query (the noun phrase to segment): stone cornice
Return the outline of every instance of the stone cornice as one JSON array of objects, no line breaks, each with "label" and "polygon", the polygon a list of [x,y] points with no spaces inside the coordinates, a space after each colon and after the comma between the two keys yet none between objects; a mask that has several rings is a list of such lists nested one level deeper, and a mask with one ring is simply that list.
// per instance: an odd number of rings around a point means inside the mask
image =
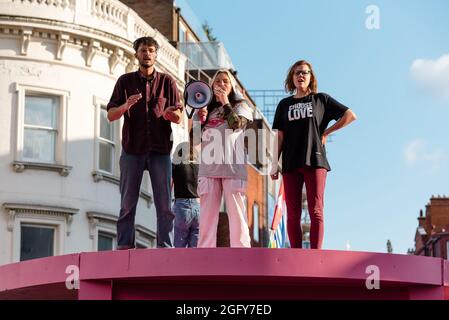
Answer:
[{"label": "stone cornice", "polygon": [[[119,62],[125,65],[125,71],[129,72],[137,70],[137,61],[134,57],[134,50],[130,41],[101,31],[71,24],[58,22],[52,23],[38,19],[31,23],[23,22],[30,20],[29,18],[17,17],[8,17],[7,21],[3,20],[4,17],[0,15],[0,37],[16,37],[21,43],[21,55],[13,56],[9,56],[10,60],[19,58],[37,60],[27,51],[29,41],[39,39],[43,39],[47,41],[53,41],[56,43],[54,55],[54,60],[44,62],[71,64],[70,61],[64,61],[64,53],[68,45],[78,47],[86,52],[83,55],[85,59],[84,66],[94,72],[98,72],[98,70],[93,69],[91,63],[95,55],[99,54],[108,56],[109,62],[109,69],[100,73],[112,75]],[[177,81],[181,89],[185,84],[184,77],[186,57],[173,48],[160,47],[159,54],[156,63],[156,67],[161,71],[171,74]],[[178,55],[173,54],[172,50],[176,51]],[[80,65],[76,67],[84,67]]]},{"label": "stone cornice", "polygon": [[38,204],[16,203],[4,203],[3,208],[5,209],[8,216],[7,225],[7,229],[10,233],[14,231],[14,224],[16,216],[22,214],[29,214],[38,216],[40,215],[55,216],[63,218],[66,224],[66,233],[68,237],[71,232],[71,226],[73,219],[73,215],[78,213],[79,209],[66,207],[54,206],[42,205]]},{"label": "stone cornice", "polygon": [[62,165],[58,164],[40,163],[33,162],[19,161],[14,161],[12,164],[13,170],[18,173],[20,173],[27,169],[44,170],[49,171],[53,171],[58,172],[61,176],[66,177],[69,175],[72,169],[72,166]]},{"label": "stone cornice", "polygon": [[[132,47],[132,41],[141,36],[152,36],[159,42],[160,46],[158,60],[164,70],[176,78],[178,82],[183,83],[186,57],[171,45],[169,41],[158,31],[146,23],[138,14],[118,0],[76,0],[55,1],[51,0],[45,1],[24,1],[0,0],[0,29],[17,28],[37,30],[44,30],[48,32],[58,34],[59,42],[55,54],[56,60],[62,60],[64,49],[69,40],[67,34],[72,38],[84,38],[92,48],[94,41],[99,42],[101,47],[107,47],[111,50],[110,73],[114,70],[118,60],[125,57],[129,60],[133,60],[134,51]],[[22,40],[21,54],[26,56],[28,44],[31,36],[28,32],[21,32]],[[95,51],[90,51],[90,55],[87,54],[86,65],[92,60]],[[67,35],[62,38],[61,33]],[[123,50],[123,56],[119,53]]]}]

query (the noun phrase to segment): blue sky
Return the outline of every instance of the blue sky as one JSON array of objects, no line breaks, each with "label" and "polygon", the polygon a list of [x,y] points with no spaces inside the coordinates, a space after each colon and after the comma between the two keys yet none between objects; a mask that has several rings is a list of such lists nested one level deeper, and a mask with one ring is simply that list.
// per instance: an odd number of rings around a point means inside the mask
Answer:
[{"label": "blue sky", "polygon": [[[449,138],[447,124],[449,117],[449,55],[449,8],[449,0],[339,0],[317,0],[311,1],[289,0],[272,1],[264,0],[232,0],[222,1],[200,0],[186,0],[200,23],[207,20],[217,38],[225,44],[240,78],[247,89],[282,89],[287,70],[292,63],[300,59],[311,60],[317,75],[319,90],[327,93],[354,110],[359,119],[351,125],[337,132],[327,149],[332,170],[328,176],[325,198],[325,230],[324,249],[345,249],[348,241],[352,250],[385,252],[387,238],[392,241],[394,253],[404,253],[413,246],[419,210],[424,208],[432,195],[449,195]],[[370,30],[364,25],[369,16],[365,9],[370,5],[378,6],[380,17],[380,29]]]}]

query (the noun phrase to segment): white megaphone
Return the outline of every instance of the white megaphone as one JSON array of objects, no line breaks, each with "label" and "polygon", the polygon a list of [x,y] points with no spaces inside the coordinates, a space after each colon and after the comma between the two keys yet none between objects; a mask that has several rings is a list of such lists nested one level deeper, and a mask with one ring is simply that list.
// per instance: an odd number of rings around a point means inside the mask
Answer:
[{"label": "white megaphone", "polygon": [[190,81],[186,86],[184,92],[184,100],[186,105],[190,106],[193,110],[189,113],[186,109],[186,112],[189,118],[192,118],[195,109],[200,109],[206,107],[211,102],[213,94],[212,90],[208,84],[202,81],[198,80],[199,81]]}]

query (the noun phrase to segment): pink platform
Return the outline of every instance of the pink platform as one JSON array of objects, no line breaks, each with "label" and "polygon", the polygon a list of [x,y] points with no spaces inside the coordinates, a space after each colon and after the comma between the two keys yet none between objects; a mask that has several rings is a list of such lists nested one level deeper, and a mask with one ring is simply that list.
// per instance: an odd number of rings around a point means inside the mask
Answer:
[{"label": "pink platform", "polygon": [[[0,299],[147,299],[206,300],[285,299],[449,299],[449,262],[438,258],[417,256],[345,251],[257,248],[248,249],[218,248],[214,249],[146,249],[84,253],[38,259],[8,265],[0,266]],[[380,272],[380,289],[367,290],[366,279],[371,275],[365,271],[370,264],[376,266]],[[71,265],[79,268],[79,289],[66,289],[66,268]]]}]

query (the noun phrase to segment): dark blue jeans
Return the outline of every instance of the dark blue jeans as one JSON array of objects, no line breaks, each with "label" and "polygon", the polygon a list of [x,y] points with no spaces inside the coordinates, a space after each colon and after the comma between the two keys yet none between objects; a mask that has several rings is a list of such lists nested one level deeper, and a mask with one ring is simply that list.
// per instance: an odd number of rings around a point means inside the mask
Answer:
[{"label": "dark blue jeans", "polygon": [[151,152],[143,155],[136,155],[128,154],[123,151],[120,158],[120,180],[121,206],[120,215],[117,224],[117,249],[134,248],[135,244],[135,221],[136,209],[140,192],[140,188],[144,170],[148,170],[152,185],[154,202],[157,216],[157,247],[173,247],[174,227],[174,215],[171,209],[171,187],[170,187],[172,171],[170,155]]},{"label": "dark blue jeans", "polygon": [[174,243],[176,248],[197,247],[198,238],[199,234],[199,220],[200,206],[199,199],[195,198],[176,198],[175,203],[173,207],[173,211],[175,215],[174,239]]}]

